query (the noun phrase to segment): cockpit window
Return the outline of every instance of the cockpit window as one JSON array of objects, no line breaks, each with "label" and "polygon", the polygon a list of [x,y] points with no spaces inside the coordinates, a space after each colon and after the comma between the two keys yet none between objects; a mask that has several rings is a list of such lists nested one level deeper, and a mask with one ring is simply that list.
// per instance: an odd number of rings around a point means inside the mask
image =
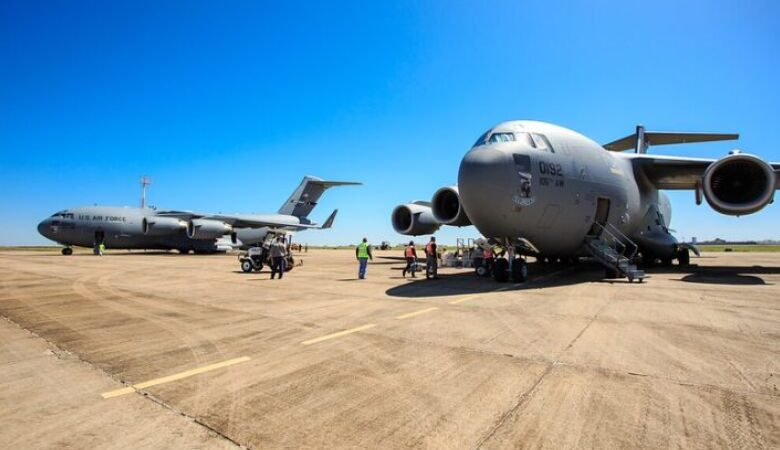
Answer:
[{"label": "cockpit window", "polygon": [[541,150],[550,152],[555,153],[554,149],[547,138],[543,135],[534,133],[532,135],[537,148]]},{"label": "cockpit window", "polygon": [[492,134],[489,139],[490,144],[491,143],[506,142],[515,141],[515,137],[513,133],[509,132],[498,132]]},{"label": "cockpit window", "polygon": [[536,149],[537,146],[529,133],[523,132],[496,132],[491,134],[491,130],[489,130],[480,136],[474,144],[473,147],[484,145],[488,143],[513,142],[514,141],[520,142]]}]

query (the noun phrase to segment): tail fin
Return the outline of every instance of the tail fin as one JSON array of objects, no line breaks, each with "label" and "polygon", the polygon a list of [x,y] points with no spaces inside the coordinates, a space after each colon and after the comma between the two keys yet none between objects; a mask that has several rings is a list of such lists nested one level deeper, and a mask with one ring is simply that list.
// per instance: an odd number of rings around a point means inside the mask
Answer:
[{"label": "tail fin", "polygon": [[336,216],[338,212],[338,209],[335,209],[331,214],[326,220],[320,228],[323,229],[327,229],[331,228],[334,222]]},{"label": "tail fin", "polygon": [[328,181],[312,176],[305,176],[300,184],[285,203],[280,207],[278,214],[291,215],[301,218],[306,218],[311,212],[317,204],[318,200],[326,189],[336,186],[349,185],[359,185],[362,183],[333,181]]}]

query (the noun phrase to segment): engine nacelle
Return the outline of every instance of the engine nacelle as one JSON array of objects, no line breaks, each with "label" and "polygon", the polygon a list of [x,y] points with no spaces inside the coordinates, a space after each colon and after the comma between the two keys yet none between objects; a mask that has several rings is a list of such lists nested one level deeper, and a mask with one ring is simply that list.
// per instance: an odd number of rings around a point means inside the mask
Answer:
[{"label": "engine nacelle", "polygon": [[425,203],[411,203],[397,206],[392,212],[391,219],[393,227],[397,233],[401,234],[414,236],[432,234],[438,230],[441,224],[435,218],[429,205]]},{"label": "engine nacelle", "polygon": [[461,227],[471,225],[471,222],[466,213],[461,202],[457,185],[449,187],[443,187],[436,191],[432,198],[432,212],[436,220],[442,224]]},{"label": "engine nacelle", "polygon": [[204,240],[211,239],[217,239],[232,231],[232,226],[226,223],[220,221],[205,219],[192,219],[187,224],[187,236],[192,239]]},{"label": "engine nacelle", "polygon": [[163,236],[175,234],[187,228],[187,222],[177,218],[171,217],[161,217],[151,216],[142,218],[142,230],[144,235],[149,236]]},{"label": "engine nacelle", "polygon": [[772,201],[776,185],[776,176],[772,167],[767,163],[754,155],[737,153],[725,157],[713,163],[706,169],[702,181],[702,188],[704,196],[713,209],[723,214],[730,215],[745,215],[754,213],[760,210]]}]

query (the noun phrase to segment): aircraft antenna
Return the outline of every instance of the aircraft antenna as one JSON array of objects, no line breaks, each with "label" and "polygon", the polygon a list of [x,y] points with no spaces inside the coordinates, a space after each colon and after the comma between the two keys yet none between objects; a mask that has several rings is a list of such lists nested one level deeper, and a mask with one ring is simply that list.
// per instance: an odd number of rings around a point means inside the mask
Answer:
[{"label": "aircraft antenna", "polygon": [[142,209],[145,208],[146,190],[147,186],[151,184],[151,179],[146,176],[142,176],[140,179],[141,189],[142,187],[140,205]]}]

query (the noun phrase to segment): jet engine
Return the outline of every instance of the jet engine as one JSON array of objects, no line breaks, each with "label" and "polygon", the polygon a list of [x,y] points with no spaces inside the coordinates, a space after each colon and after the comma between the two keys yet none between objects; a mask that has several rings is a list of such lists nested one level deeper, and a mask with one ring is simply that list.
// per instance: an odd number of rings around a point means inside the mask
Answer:
[{"label": "jet engine", "polygon": [[430,204],[426,202],[415,202],[407,204],[399,205],[393,211],[391,217],[392,225],[396,232],[400,234],[416,236],[421,235],[432,234],[438,230],[441,224],[437,221],[432,212]]},{"label": "jet engine", "polygon": [[442,224],[461,227],[471,225],[471,222],[466,213],[461,202],[457,185],[449,187],[444,187],[437,190],[432,199],[432,212],[436,220]]},{"label": "jet engine", "polygon": [[177,218],[171,217],[161,217],[151,216],[142,218],[142,231],[145,236],[162,236],[174,234],[187,228],[187,222]]},{"label": "jet engine", "polygon": [[206,219],[192,219],[187,224],[187,236],[192,239],[206,240],[209,239],[217,239],[232,231],[232,226],[224,222]]},{"label": "jet engine", "polygon": [[704,196],[713,209],[723,214],[730,215],[745,215],[755,213],[772,201],[776,185],[776,176],[772,167],[766,162],[755,156],[748,154],[735,153],[727,156],[711,164],[705,171],[702,182],[702,188]]}]

